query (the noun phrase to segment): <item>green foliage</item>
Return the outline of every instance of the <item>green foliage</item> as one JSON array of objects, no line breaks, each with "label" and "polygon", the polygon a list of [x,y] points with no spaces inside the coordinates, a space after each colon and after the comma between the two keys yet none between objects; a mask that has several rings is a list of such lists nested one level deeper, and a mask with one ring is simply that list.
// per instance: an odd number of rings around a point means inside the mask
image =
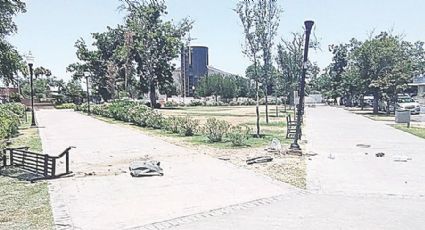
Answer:
[{"label": "green foliage", "polygon": [[251,129],[249,126],[245,125],[237,125],[239,126],[234,126],[232,127],[227,135],[227,136],[230,140],[231,141],[233,146],[243,146],[247,144],[247,140],[250,138],[251,134]]},{"label": "green foliage", "polygon": [[172,133],[179,133],[179,127],[181,123],[182,118],[174,116],[171,116],[166,119],[166,130],[171,132]]},{"label": "green foliage", "polygon": [[179,120],[179,134],[185,136],[193,136],[199,129],[199,120],[194,119],[188,116],[187,116],[180,119]]},{"label": "green foliage", "polygon": [[65,104],[61,104],[55,105],[56,110],[57,109],[76,109],[76,105],[73,103],[63,103]]},{"label": "green foliage", "polygon": [[0,141],[3,139],[12,137],[18,133],[18,129],[20,124],[20,118],[24,117],[25,111],[25,106],[21,104],[17,103],[10,103],[8,104],[4,104],[0,105]]},{"label": "green foliage", "polygon": [[203,129],[204,134],[206,135],[210,142],[219,142],[223,140],[221,139],[225,136],[229,129],[230,125],[227,121],[221,120],[219,120],[215,118],[208,118],[208,119]]}]

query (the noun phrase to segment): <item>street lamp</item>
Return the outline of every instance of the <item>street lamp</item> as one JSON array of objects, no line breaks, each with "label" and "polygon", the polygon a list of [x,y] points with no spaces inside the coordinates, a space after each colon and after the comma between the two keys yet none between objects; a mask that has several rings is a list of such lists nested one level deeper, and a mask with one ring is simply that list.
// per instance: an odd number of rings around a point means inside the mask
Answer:
[{"label": "street lamp", "polygon": [[314,22],[310,20],[308,20],[304,22],[305,26],[305,38],[304,55],[302,69],[302,73],[300,81],[300,85],[299,102],[297,112],[297,121],[296,132],[293,143],[290,145],[290,149],[293,150],[301,150],[301,149],[298,143],[298,138],[300,137],[301,131],[301,123],[304,107],[305,85],[305,80],[307,68],[308,54],[309,42],[310,38],[311,30],[313,26]]},{"label": "street lamp", "polygon": [[87,99],[88,111],[88,115],[92,114],[91,113],[90,108],[90,100],[89,85],[89,80],[90,72],[86,71],[85,73],[84,71],[84,75],[86,79],[86,83],[87,95]]},{"label": "street lamp", "polygon": [[32,114],[31,123],[31,127],[36,127],[35,119],[34,104],[34,96],[33,79],[33,70],[34,58],[32,55],[31,51],[30,50],[27,56],[26,55],[26,60],[28,64],[30,72],[30,82],[31,100],[31,110]]}]

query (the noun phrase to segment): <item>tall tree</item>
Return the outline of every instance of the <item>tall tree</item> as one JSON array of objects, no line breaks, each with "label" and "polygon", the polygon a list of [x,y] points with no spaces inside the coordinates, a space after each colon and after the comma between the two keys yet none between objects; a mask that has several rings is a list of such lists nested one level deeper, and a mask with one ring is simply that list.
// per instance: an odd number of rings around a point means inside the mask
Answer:
[{"label": "tall tree", "polygon": [[256,17],[255,13],[258,7],[255,1],[249,1],[241,0],[237,3],[235,11],[238,15],[243,27],[243,31],[245,38],[245,44],[243,49],[243,53],[248,57],[253,64],[253,78],[255,82],[256,110],[256,136],[260,138],[260,134],[259,99],[259,84],[260,78],[258,72],[258,68],[261,46],[260,48],[259,41],[260,39],[258,35],[255,21]]},{"label": "tall tree", "polygon": [[20,0],[0,0],[0,78],[6,85],[17,82],[16,76],[23,68],[25,66],[21,57],[15,48],[6,40],[6,36],[12,35],[17,32],[17,27],[13,20],[14,16],[21,12],[24,13],[26,12],[26,6],[24,2]]},{"label": "tall tree", "polygon": [[129,13],[126,19],[126,26],[132,33],[133,38],[134,58],[137,64],[137,73],[140,79],[140,83],[143,84],[143,88],[149,92],[150,100],[152,108],[156,103],[156,91],[158,86],[171,84],[173,82],[172,73],[174,66],[170,61],[177,57],[180,50],[182,37],[192,28],[192,22],[187,19],[183,19],[179,24],[175,25],[170,21],[164,21],[163,16],[167,14],[165,2],[161,0],[149,0],[141,1],[123,0],[125,8]]},{"label": "tall tree", "polygon": [[[284,93],[290,104],[294,104],[294,91],[297,91],[302,69],[304,46],[304,35],[301,33],[292,33],[292,38],[288,40],[281,39],[281,41],[277,47],[278,50],[276,60],[278,68],[279,76],[279,88],[283,90]],[[308,61],[307,75],[311,76],[317,73],[318,68],[316,64]],[[315,41],[310,42],[310,47],[317,48],[319,44]]]},{"label": "tall tree", "polygon": [[260,0],[256,1],[256,10],[254,11],[255,19],[255,26],[257,35],[259,38],[259,45],[262,52],[263,66],[264,70],[262,76],[261,76],[264,87],[265,95],[266,117],[266,123],[269,123],[268,106],[268,94],[269,96],[268,88],[269,84],[274,81],[272,78],[272,71],[273,67],[272,60],[272,49],[274,45],[274,39],[276,35],[279,24],[279,18],[281,11],[278,5],[276,0]]}]

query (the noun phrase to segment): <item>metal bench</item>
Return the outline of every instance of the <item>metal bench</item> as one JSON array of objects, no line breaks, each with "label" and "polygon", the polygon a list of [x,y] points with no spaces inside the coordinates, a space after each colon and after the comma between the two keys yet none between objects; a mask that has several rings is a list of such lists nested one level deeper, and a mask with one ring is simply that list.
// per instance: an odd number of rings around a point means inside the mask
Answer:
[{"label": "metal bench", "polygon": [[[288,115],[286,118],[287,126],[286,139],[294,139],[296,135],[297,121],[291,119],[291,115]],[[298,139],[301,139],[301,134],[302,136],[301,130],[300,128],[300,133]]]},{"label": "metal bench", "polygon": [[[46,154],[42,154],[28,151],[28,147],[22,147],[20,148],[7,148],[3,150],[3,156],[1,160],[2,164],[2,167],[6,167],[11,166],[22,168],[24,170],[37,175],[36,179],[31,179],[31,181],[47,179],[51,179],[61,177],[72,173],[69,167],[69,152],[73,147],[69,147],[65,149],[62,153],[57,156],[51,156]],[[62,171],[58,173],[59,169],[57,164],[59,160],[65,158],[65,167]]]}]

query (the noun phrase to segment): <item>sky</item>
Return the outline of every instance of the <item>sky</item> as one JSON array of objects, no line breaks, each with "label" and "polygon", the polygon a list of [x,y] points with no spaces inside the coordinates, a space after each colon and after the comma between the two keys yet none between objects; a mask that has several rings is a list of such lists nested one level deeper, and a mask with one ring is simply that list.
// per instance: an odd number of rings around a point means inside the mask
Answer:
[{"label": "sky", "polygon": [[[322,68],[326,67],[331,61],[332,56],[328,50],[328,45],[347,42],[354,37],[360,40],[364,40],[372,33],[391,30],[396,34],[402,34],[407,41],[425,40],[425,31],[423,23],[423,15],[425,8],[425,1],[420,0],[293,0],[278,0],[283,12],[280,18],[280,23],[276,43],[283,39],[289,39],[292,32],[301,32],[304,20],[315,20],[313,34],[321,44],[321,50],[311,50],[309,56],[311,61],[316,62]],[[74,44],[79,38],[85,39],[88,43],[92,43],[91,33],[106,31],[107,25],[112,27],[122,23],[125,12],[119,10],[120,0],[26,0],[27,6],[27,13],[18,15],[15,20],[18,26],[18,33],[11,36],[7,39],[23,54],[31,51],[35,59],[35,66],[41,66],[51,69],[54,76],[64,79],[70,79],[70,74],[65,70],[68,65],[77,61]],[[242,53],[242,46],[244,39],[239,18],[233,10],[237,0],[166,0],[168,11],[167,19],[177,22],[187,16],[195,22],[190,36],[197,39],[192,41],[192,45],[201,45],[209,47],[209,64],[230,73],[243,75],[250,62]]]}]

